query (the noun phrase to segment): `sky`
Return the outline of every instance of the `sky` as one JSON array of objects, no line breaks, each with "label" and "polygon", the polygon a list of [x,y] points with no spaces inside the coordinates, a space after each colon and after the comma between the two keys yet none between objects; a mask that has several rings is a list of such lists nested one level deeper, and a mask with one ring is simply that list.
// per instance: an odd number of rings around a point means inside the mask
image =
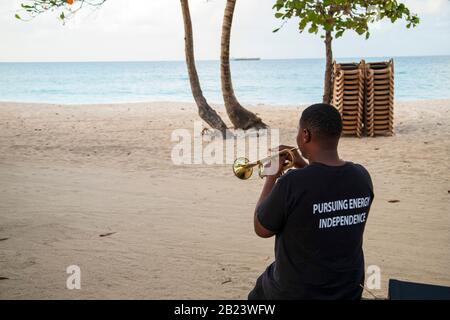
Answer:
[{"label": "sky", "polygon": [[[0,0],[0,62],[65,61],[129,61],[184,60],[184,30],[179,0],[109,0],[99,9],[85,8],[64,24],[57,18],[60,12],[48,12],[28,22],[19,21],[13,17],[20,7],[21,0]],[[413,29],[407,29],[403,21],[393,24],[387,20],[371,25],[371,38],[367,40],[351,31],[334,42],[334,54],[336,58],[345,57],[380,57],[434,55],[450,55],[450,0],[402,0],[406,5],[421,17],[421,24]],[[289,21],[278,33],[271,32],[282,23],[275,18],[272,6],[275,0],[238,0],[236,6],[231,39],[231,57],[259,57],[266,59],[323,58],[325,53],[323,41],[319,36],[298,32],[298,20]],[[220,42],[222,18],[226,0],[190,0],[190,5],[194,31],[195,51],[197,60],[215,60],[220,58]]]}]

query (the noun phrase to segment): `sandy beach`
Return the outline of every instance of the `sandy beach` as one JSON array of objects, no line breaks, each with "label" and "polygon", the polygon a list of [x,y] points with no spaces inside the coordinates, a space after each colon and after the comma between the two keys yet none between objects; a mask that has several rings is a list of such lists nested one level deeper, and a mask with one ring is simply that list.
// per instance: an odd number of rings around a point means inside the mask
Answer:
[{"label": "sandy beach", "polygon": [[[263,183],[259,178],[243,181],[236,180],[229,165],[207,165],[175,166],[171,160],[171,132],[177,128],[193,129],[193,122],[199,120],[194,103],[154,103],[69,106],[0,102],[0,299],[113,299],[245,299],[255,280],[273,260],[273,239],[260,239],[253,232],[253,209]],[[387,280],[391,278],[450,286],[450,100],[429,100],[413,102],[398,102],[395,107],[395,137],[361,138],[344,137],[341,141],[340,153],[342,158],[363,164],[371,173],[375,188],[375,200],[367,223],[364,244],[366,264],[380,266],[382,274],[382,288],[372,292],[381,298],[387,296]],[[257,113],[272,127],[281,129],[281,143],[294,145],[298,118],[303,107],[258,105],[249,107]],[[66,267],[75,264],[82,268],[81,290],[66,290]],[[216,106],[225,120],[224,107]]]}]

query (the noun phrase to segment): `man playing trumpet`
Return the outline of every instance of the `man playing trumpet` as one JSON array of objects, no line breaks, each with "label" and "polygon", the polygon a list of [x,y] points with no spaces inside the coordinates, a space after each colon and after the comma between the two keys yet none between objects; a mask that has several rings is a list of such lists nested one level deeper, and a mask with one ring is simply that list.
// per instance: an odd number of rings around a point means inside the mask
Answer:
[{"label": "man playing trumpet", "polygon": [[[338,144],[342,131],[342,121],[339,112],[332,106],[325,104],[315,104],[304,110],[300,119],[297,142],[301,155],[295,150],[293,162],[296,168],[282,175],[286,154],[280,154],[279,168],[274,175],[266,175],[266,180],[256,207],[254,217],[254,227],[257,235],[264,238],[275,236],[275,260],[256,281],[256,286],[249,294],[248,299],[360,299],[362,294],[364,278],[363,232],[374,194],[370,175],[363,166],[338,158]],[[280,146],[279,150],[294,149],[287,146]],[[308,164],[302,157],[307,158]]]}]

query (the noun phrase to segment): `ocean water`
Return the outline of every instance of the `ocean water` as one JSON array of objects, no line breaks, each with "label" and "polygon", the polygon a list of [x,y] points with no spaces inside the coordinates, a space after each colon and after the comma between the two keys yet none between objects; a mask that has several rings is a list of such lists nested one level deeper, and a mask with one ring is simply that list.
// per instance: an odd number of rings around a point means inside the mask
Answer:
[{"label": "ocean water", "polygon": [[[184,61],[171,61],[169,62],[93,62],[61,63],[0,63],[0,101],[29,102],[68,104],[111,103],[153,101],[193,101],[191,94],[187,72]],[[322,59],[274,60],[263,60],[257,61],[232,61],[231,66],[235,93],[241,102],[247,104],[300,104],[321,101],[325,61]],[[433,57],[395,57],[395,95],[397,100],[413,100],[450,98],[450,56],[437,56]],[[219,67],[219,61],[197,61],[197,67],[204,94],[210,103],[222,103]],[[360,61],[357,58],[338,59],[339,62]],[[381,61],[389,58],[370,58],[365,61]]]}]

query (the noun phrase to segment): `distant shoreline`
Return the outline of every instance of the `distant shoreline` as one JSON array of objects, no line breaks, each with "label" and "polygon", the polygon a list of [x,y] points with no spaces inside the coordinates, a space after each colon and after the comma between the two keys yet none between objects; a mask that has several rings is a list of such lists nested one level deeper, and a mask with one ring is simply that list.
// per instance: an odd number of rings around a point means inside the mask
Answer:
[{"label": "distant shoreline", "polygon": [[[14,101],[0,101],[0,106],[10,104],[15,105],[50,106],[78,106],[82,107],[91,106],[113,106],[134,105],[157,104],[168,104],[172,105],[177,104],[190,104],[195,105],[195,101],[171,100],[160,100],[138,101],[121,102],[99,103],[68,103],[70,104],[62,103],[40,102]],[[316,103],[314,100],[310,102],[302,102],[295,104],[285,104],[263,103],[242,103],[246,106],[251,107],[257,107],[261,106],[266,107],[291,107],[296,108],[302,106],[306,106],[310,104]],[[431,99],[398,100],[394,100],[396,104],[401,103],[415,103],[413,104],[424,102],[428,103],[437,102],[450,102],[450,97],[445,98]],[[220,108],[224,108],[224,104],[216,102],[209,102],[212,106]]]},{"label": "distant shoreline", "polygon": [[[0,64],[17,63],[17,64],[22,63],[147,63],[176,62],[180,62],[184,63],[186,61],[182,59],[178,59],[174,60],[89,60],[83,61],[79,60],[67,61],[66,60],[56,61],[0,61]],[[342,60],[354,59],[358,60],[365,59],[379,59],[394,58],[392,59],[401,58],[429,58],[446,57],[450,57],[450,52],[449,54],[431,55],[422,55],[400,56],[393,56],[389,55],[383,56],[352,57],[335,57],[336,60],[344,59]],[[258,61],[272,61],[295,60],[325,60],[325,57],[314,57],[294,58],[270,58],[260,57]],[[220,59],[197,59],[196,62],[220,62]],[[231,61],[236,61],[236,59],[231,59]]]}]

